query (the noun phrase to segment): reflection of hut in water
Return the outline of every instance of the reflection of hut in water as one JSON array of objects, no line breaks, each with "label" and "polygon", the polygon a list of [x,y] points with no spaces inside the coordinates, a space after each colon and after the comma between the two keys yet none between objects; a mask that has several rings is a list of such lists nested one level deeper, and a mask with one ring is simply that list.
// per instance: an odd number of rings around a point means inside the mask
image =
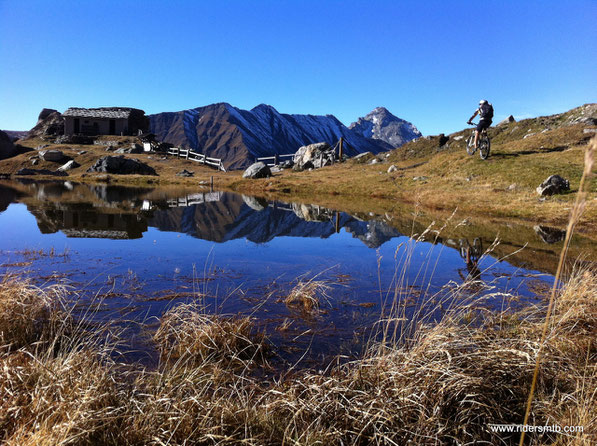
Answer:
[{"label": "reflection of hut in water", "polygon": [[47,209],[40,213],[34,212],[38,220],[38,225],[42,233],[53,233],[60,230],[68,237],[79,238],[133,239],[142,237],[143,232],[147,231],[147,220],[135,214],[126,214],[100,213],[93,210],[59,209]]}]

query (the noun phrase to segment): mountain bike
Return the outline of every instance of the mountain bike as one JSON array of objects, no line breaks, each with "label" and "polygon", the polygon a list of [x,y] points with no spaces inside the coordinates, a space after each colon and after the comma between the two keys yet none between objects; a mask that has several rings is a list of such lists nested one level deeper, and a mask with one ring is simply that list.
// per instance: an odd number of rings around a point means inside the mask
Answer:
[{"label": "mountain bike", "polygon": [[[479,153],[481,159],[487,159],[489,155],[490,151],[490,139],[487,133],[487,129],[483,129],[479,135],[478,144]],[[472,134],[466,141],[466,150],[469,155],[474,155],[478,148],[474,146],[475,134],[475,130],[473,130]]]}]

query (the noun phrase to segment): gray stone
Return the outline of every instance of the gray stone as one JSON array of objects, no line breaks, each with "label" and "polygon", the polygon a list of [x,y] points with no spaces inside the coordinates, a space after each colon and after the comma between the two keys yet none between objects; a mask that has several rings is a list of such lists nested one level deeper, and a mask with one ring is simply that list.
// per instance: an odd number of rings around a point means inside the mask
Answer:
[{"label": "gray stone", "polygon": [[31,159],[31,164],[34,165],[35,165],[39,164],[39,160],[38,158],[35,158]]},{"label": "gray stone", "polygon": [[570,190],[570,186],[569,181],[565,179],[558,175],[552,175],[549,177],[537,187],[537,193],[541,196],[550,196],[555,194],[559,194]]},{"label": "gray stone", "polygon": [[80,164],[78,163],[74,160],[70,160],[62,166],[58,168],[58,171],[66,171],[70,170],[74,168],[80,167]]},{"label": "gray stone", "polygon": [[295,154],[293,158],[294,165],[293,169],[299,171],[311,168],[320,168],[331,163],[331,159],[334,155],[334,152],[328,143],[324,142],[321,142],[300,147]]},{"label": "gray stone", "polygon": [[556,243],[564,240],[566,233],[567,232],[559,229],[541,225],[534,226],[534,230],[544,243],[551,244]]},{"label": "gray stone", "polygon": [[244,178],[254,179],[261,178],[266,178],[271,176],[271,171],[269,167],[265,163],[261,162],[257,162],[248,167],[244,172],[242,176]]},{"label": "gray stone", "polygon": [[262,198],[259,198],[250,196],[242,195],[242,198],[245,204],[251,208],[257,211],[262,211],[268,207],[268,202]]},{"label": "gray stone", "polygon": [[177,173],[176,172],[176,176],[183,177],[192,177],[194,176],[194,172],[193,171],[189,171],[185,169],[183,169],[183,170]]},{"label": "gray stone", "polygon": [[516,122],[515,118],[511,115],[505,119],[501,121],[497,124],[497,126],[501,126],[506,125],[513,122]]},{"label": "gray stone", "polygon": [[388,168],[387,173],[397,172],[396,171],[398,170],[396,166],[394,165],[392,165]]},{"label": "gray stone", "polygon": [[42,145],[38,145],[35,149],[37,151],[43,150],[44,149],[50,146],[47,144],[40,144]]},{"label": "gray stone", "polygon": [[508,187],[509,192],[510,191],[512,191],[516,189],[517,187],[518,186],[514,183],[512,184]]},{"label": "gray stone", "polygon": [[368,164],[372,165],[375,164],[379,163],[379,159],[375,158],[373,158]]},{"label": "gray stone", "polygon": [[459,141],[463,139],[465,137],[462,135],[457,136],[453,137],[453,138],[455,141]]},{"label": "gray stone", "polygon": [[127,158],[121,155],[122,156],[108,156],[98,159],[95,164],[88,169],[87,172],[100,172],[114,174],[128,174],[151,175],[158,175],[152,167],[145,164],[136,159]]},{"label": "gray stone", "polygon": [[31,175],[43,175],[60,176],[64,176],[69,175],[65,172],[59,171],[51,171],[47,169],[35,169],[23,168],[16,172],[16,175],[30,176]]},{"label": "gray stone", "polygon": [[413,180],[416,181],[424,181],[428,179],[428,177],[424,176],[416,176],[418,177],[413,177]]},{"label": "gray stone", "polygon": [[537,133],[529,133],[527,134],[522,138],[525,139],[529,137],[533,136]]},{"label": "gray stone", "polygon": [[364,152],[357,155],[352,158],[354,160],[359,160],[368,156],[372,155],[372,153],[370,152]]},{"label": "gray stone", "polygon": [[595,128],[587,128],[583,130],[583,133],[586,134],[593,133],[597,133],[597,129]]},{"label": "gray stone", "polygon": [[53,162],[59,162],[63,160],[64,159],[64,155],[62,151],[58,150],[47,150],[45,151],[41,151],[40,150],[39,155],[43,160]]}]

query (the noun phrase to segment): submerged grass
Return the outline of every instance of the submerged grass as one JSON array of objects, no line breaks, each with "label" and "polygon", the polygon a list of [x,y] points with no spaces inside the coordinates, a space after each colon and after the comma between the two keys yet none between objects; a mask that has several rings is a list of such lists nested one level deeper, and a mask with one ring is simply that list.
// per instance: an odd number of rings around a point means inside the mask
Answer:
[{"label": "submerged grass", "polygon": [[[265,379],[267,365],[260,359],[265,341],[248,318],[206,315],[199,306],[178,305],[164,315],[154,339],[163,356],[158,368],[152,370],[120,365],[90,330],[55,330],[53,346],[39,344],[48,331],[29,328],[27,336],[11,334],[19,324],[42,328],[52,320],[71,326],[68,307],[48,303],[54,289],[43,291],[14,280],[3,282],[0,304],[4,310],[26,308],[18,324],[1,319],[2,342],[11,344],[0,353],[0,439],[6,444],[80,444],[131,445],[154,444],[354,445],[375,444],[515,444],[519,434],[493,433],[487,424],[521,423],[542,329],[543,307],[512,311],[489,312],[470,307],[449,311],[439,323],[419,325],[406,342],[379,346],[372,343],[361,359],[321,372],[299,371],[283,379]],[[597,329],[597,271],[586,268],[575,270],[559,294],[546,340],[529,424],[583,425],[585,432],[571,437],[560,434],[529,434],[529,444],[593,444],[597,430],[597,353],[594,346]],[[68,342],[59,341],[68,332]]]}]

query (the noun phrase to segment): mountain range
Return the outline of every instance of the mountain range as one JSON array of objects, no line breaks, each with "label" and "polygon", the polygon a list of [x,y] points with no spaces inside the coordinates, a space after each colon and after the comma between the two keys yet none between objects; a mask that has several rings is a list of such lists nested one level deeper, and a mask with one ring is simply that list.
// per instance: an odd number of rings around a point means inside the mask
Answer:
[{"label": "mountain range", "polygon": [[[347,144],[346,153],[350,155],[366,152],[378,153],[392,149],[411,139],[421,135],[413,125],[391,115],[385,108],[378,108],[364,118],[359,119],[355,126],[367,119],[374,119],[375,111],[384,111],[383,116],[377,119],[377,131],[367,133],[358,127],[354,130],[344,125],[332,115],[308,115],[279,113],[274,107],[262,104],[250,110],[243,110],[226,103],[219,103],[176,112],[167,112],[149,115],[151,132],[155,134],[158,140],[193,149],[212,157],[223,159],[227,169],[239,169],[249,165],[258,157],[295,153],[303,145],[319,142],[326,142],[333,146],[342,136]],[[387,124],[393,128],[387,130],[383,126]]]}]

